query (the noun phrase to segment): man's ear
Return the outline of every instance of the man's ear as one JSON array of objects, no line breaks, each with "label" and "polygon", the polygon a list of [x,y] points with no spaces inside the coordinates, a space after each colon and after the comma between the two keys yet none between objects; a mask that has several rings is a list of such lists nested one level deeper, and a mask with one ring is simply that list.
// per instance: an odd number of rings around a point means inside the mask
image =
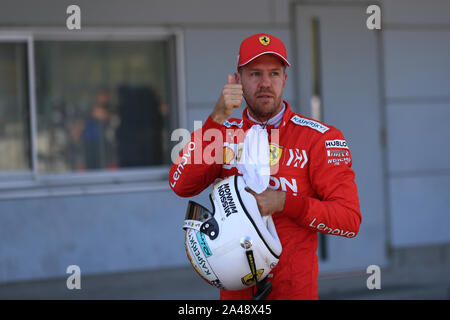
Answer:
[{"label": "man's ear", "polygon": [[239,72],[235,72],[234,74],[235,78],[237,84],[241,84],[241,76]]},{"label": "man's ear", "polygon": [[286,72],[284,72],[284,77],[283,86],[283,90],[285,88],[287,77],[288,76]]}]

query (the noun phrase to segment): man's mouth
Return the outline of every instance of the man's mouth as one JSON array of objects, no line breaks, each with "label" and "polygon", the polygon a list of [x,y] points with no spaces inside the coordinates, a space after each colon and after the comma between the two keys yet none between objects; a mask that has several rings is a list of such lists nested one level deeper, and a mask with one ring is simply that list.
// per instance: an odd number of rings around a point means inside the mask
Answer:
[{"label": "man's mouth", "polygon": [[262,94],[258,94],[256,97],[257,99],[268,100],[273,98],[273,95],[264,93]]}]

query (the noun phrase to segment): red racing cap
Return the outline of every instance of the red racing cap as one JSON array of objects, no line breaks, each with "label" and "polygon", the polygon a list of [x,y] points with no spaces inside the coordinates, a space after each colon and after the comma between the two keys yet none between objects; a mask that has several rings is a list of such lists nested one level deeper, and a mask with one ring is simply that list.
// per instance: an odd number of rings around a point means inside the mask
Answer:
[{"label": "red racing cap", "polygon": [[251,36],[243,40],[240,46],[239,54],[238,59],[238,68],[247,64],[258,57],[264,54],[272,54],[278,56],[286,66],[290,66],[288,59],[287,61],[286,49],[282,41],[274,36],[270,35],[266,33],[260,33]]}]

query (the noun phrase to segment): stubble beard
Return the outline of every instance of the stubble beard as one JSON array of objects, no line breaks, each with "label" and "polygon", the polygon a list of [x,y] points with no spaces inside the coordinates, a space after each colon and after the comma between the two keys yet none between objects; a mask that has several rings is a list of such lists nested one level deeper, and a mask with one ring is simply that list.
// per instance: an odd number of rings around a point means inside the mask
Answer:
[{"label": "stubble beard", "polygon": [[265,105],[258,107],[255,102],[255,104],[244,96],[244,99],[250,111],[250,114],[257,120],[261,122],[267,121],[268,120],[273,116],[275,115],[277,111],[281,108],[281,104],[282,100],[281,96],[276,99],[272,105]]}]

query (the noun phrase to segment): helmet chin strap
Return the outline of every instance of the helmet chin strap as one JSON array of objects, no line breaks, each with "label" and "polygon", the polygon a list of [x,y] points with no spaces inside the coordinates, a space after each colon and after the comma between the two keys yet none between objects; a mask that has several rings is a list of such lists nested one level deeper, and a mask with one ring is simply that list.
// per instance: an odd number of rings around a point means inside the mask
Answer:
[{"label": "helmet chin strap", "polygon": [[263,300],[269,295],[272,290],[272,283],[267,281],[265,277],[262,281],[258,281],[257,270],[254,257],[253,252],[252,250],[246,250],[246,255],[252,275],[254,281],[256,282],[257,292],[253,294],[252,300]]}]

